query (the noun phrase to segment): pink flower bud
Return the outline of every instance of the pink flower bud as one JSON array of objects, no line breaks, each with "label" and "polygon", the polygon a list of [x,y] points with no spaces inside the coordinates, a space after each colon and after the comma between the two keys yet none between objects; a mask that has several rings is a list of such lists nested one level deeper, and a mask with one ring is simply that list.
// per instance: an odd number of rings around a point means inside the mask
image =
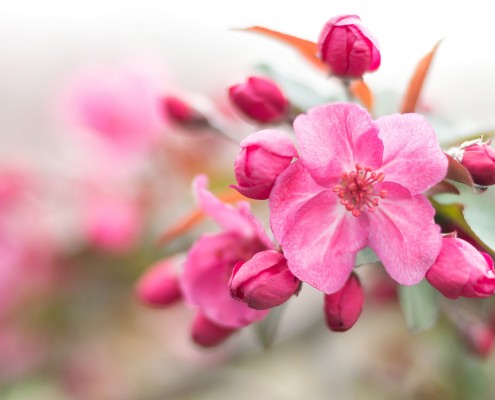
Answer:
[{"label": "pink flower bud", "polygon": [[325,295],[324,309],[326,318],[327,326],[333,331],[346,331],[354,325],[361,313],[364,300],[364,293],[358,277],[353,273],[342,288],[338,291],[334,293]]},{"label": "pink flower bud", "polygon": [[477,356],[485,358],[489,356],[493,348],[495,339],[495,335],[493,331],[489,326],[482,322],[474,322],[460,328],[459,332],[468,349]]},{"label": "pink flower bud", "polygon": [[179,125],[188,128],[203,128],[208,126],[208,122],[205,116],[185,102],[179,98],[175,97],[167,97],[163,99],[162,104],[163,110],[170,120]]},{"label": "pink flower bud", "polygon": [[289,109],[289,103],[279,87],[273,82],[267,78],[255,77],[250,77],[246,83],[235,85],[229,88],[230,101],[247,117],[261,123],[268,123],[280,121],[286,116]]},{"label": "pink flower bud", "polygon": [[453,237],[444,237],[443,240],[442,248],[435,262],[427,272],[426,277],[429,283],[439,291],[447,298],[455,299],[461,296],[463,297],[482,298],[490,296],[495,292],[495,274],[493,261],[487,253],[480,252],[467,242],[461,239]]},{"label": "pink flower bud", "polygon": [[234,168],[236,179],[239,185],[231,185],[237,190],[246,197],[254,199],[263,200],[268,198],[277,177],[291,164],[293,157],[297,157],[297,151],[289,138],[284,134],[275,130],[263,130],[250,135],[241,142],[241,150],[236,159]]},{"label": "pink flower bud", "polygon": [[489,146],[489,142],[482,143],[481,141],[466,147],[463,152],[461,162],[470,173],[475,183],[487,186],[495,184],[495,149]]},{"label": "pink flower bud", "polygon": [[255,254],[252,259],[246,262],[238,262],[233,271],[229,284],[232,296],[236,299],[245,302],[250,308],[261,310],[272,308],[282,304],[298,291],[301,282],[289,271],[286,260],[280,252],[273,250],[267,250]]},{"label": "pink flower bud", "polygon": [[172,304],[182,298],[178,278],[175,271],[175,265],[172,259],[164,259],[151,266],[149,270],[141,277],[137,284],[137,295],[140,301],[151,306],[167,306]]},{"label": "pink flower bud", "polygon": [[322,61],[328,65],[333,75],[344,78],[360,78],[367,71],[375,71],[380,65],[381,58],[378,43],[374,36],[363,26],[359,17],[355,15],[345,15],[331,18],[325,25],[318,39],[318,47]]},{"label": "pink flower bud", "polygon": [[236,329],[224,327],[214,323],[208,319],[201,313],[197,313],[194,319],[191,333],[193,341],[197,344],[203,347],[212,347],[220,344],[236,331]]}]

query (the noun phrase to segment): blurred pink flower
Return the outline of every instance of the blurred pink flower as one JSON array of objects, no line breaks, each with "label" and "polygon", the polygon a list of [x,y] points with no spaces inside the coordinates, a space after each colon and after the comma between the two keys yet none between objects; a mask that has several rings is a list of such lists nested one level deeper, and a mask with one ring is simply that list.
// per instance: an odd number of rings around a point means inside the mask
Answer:
[{"label": "blurred pink flower", "polygon": [[453,237],[443,237],[442,248],[435,262],[426,274],[427,281],[445,296],[452,299],[456,299],[460,296],[467,297],[482,298],[491,296],[495,291],[495,273],[493,261],[489,255],[479,251],[467,242],[461,239]]},{"label": "blurred pink flower", "polygon": [[287,168],[278,178],[270,196],[271,226],[275,236],[282,247],[290,269],[296,277],[327,293],[334,293],[345,284],[354,266],[356,253],[368,245],[375,251],[390,276],[401,284],[410,285],[419,282],[436,259],[441,247],[441,234],[433,219],[434,209],[422,193],[445,177],[447,169],[447,159],[438,145],[434,131],[424,117],[416,114],[392,115],[373,121],[368,113],[356,104],[342,104],[317,106],[295,120],[294,127],[300,150],[300,159]]},{"label": "blurred pink flower", "polygon": [[380,66],[381,58],[378,43],[376,39],[367,29],[362,23],[360,18],[356,15],[342,15],[331,19],[326,23],[318,39],[318,45],[321,58],[330,68],[332,74],[339,77],[346,78],[359,78],[366,72],[375,71]]},{"label": "blurred pink flower", "polygon": [[83,223],[85,235],[89,243],[104,251],[115,252],[125,252],[131,250],[137,243],[142,230],[143,218],[142,212],[134,199],[130,199],[123,196],[111,195],[96,193],[92,193],[87,199],[83,216]]},{"label": "blurred pink flower", "polygon": [[268,198],[276,179],[290,164],[295,156],[297,158],[297,151],[289,137],[284,133],[274,130],[263,130],[250,135],[241,142],[241,150],[235,161],[235,175],[238,185],[231,185],[240,193],[249,198],[262,200]]},{"label": "blurred pink flower", "polygon": [[229,280],[236,262],[249,260],[257,252],[273,248],[272,244],[261,225],[250,212],[249,204],[245,202],[239,202],[236,208],[222,202],[206,189],[207,185],[207,176],[197,176],[194,182],[194,187],[200,207],[205,213],[216,221],[224,229],[221,233],[202,236],[189,251],[180,280],[182,290],[186,303],[197,308],[199,313],[210,322],[223,328],[240,328],[261,319],[266,315],[268,311],[259,311],[249,308],[246,304],[233,299],[230,294]]},{"label": "blurred pink flower", "polygon": [[141,72],[123,69],[101,69],[87,72],[78,78],[69,91],[67,103],[69,113],[82,127],[91,131],[112,149],[119,151],[134,152],[148,147],[157,138],[159,123],[159,98],[150,80]]}]

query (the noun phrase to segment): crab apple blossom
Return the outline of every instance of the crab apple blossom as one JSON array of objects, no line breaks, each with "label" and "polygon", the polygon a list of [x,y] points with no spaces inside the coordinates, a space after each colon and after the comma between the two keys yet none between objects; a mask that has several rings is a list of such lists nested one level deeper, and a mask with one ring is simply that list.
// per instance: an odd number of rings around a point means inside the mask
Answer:
[{"label": "crab apple blossom", "polygon": [[207,176],[198,176],[194,181],[194,186],[199,205],[202,211],[213,219],[225,230],[220,233],[203,235],[193,246],[188,253],[180,279],[181,289],[186,303],[196,308],[208,321],[225,329],[234,329],[243,327],[261,319],[267,315],[267,311],[254,310],[247,305],[232,298],[230,293],[229,280],[235,265],[239,262],[251,259],[257,252],[272,249],[273,245],[259,222],[250,212],[249,204],[245,202],[239,202],[236,208],[222,202],[206,189],[207,183]]},{"label": "crab apple blossom", "polygon": [[339,77],[346,78],[360,78],[366,72],[371,72],[376,70],[380,65],[381,57],[377,40],[375,38],[362,23],[360,18],[355,15],[343,15],[332,18],[328,21],[321,32],[318,41],[318,48],[322,61],[328,65],[332,74]]},{"label": "crab apple blossom", "polygon": [[160,307],[170,305],[176,302],[182,298],[178,277],[175,270],[176,262],[172,259],[165,259],[159,261],[149,268],[149,269],[140,279],[137,285],[137,296],[140,301],[148,305]]},{"label": "crab apple blossom", "polygon": [[260,310],[272,308],[283,304],[299,290],[300,282],[288,269],[286,260],[280,252],[273,250],[268,250],[255,254],[251,260],[237,263],[233,271],[229,284],[232,296],[236,299],[244,302],[251,308]]},{"label": "crab apple blossom", "polygon": [[243,115],[251,119],[260,123],[269,123],[281,121],[287,114],[289,110],[289,102],[279,87],[270,79],[259,77],[249,77],[247,82],[229,87],[229,96],[231,101]]},{"label": "crab apple blossom", "polygon": [[208,127],[209,123],[206,117],[183,100],[177,97],[169,96],[162,99],[162,108],[167,118],[176,124],[185,128],[189,128],[193,129],[198,128],[204,128]]},{"label": "crab apple blossom", "polygon": [[458,153],[458,159],[469,172],[472,177],[474,182],[480,185],[490,186],[495,184],[495,150],[490,146],[490,142],[484,142],[479,139],[462,145]]},{"label": "crab apple blossom", "polygon": [[238,330],[234,328],[228,328],[213,322],[206,317],[202,313],[197,313],[193,321],[191,332],[192,340],[197,344],[205,348],[217,346],[222,343]]},{"label": "crab apple blossom", "polygon": [[268,198],[276,179],[290,164],[295,156],[297,158],[297,151],[289,137],[285,134],[275,130],[263,130],[250,135],[241,142],[241,150],[236,159],[234,167],[235,175],[238,185],[231,185],[237,190],[246,197],[254,199],[263,200]]},{"label": "crab apple blossom", "polygon": [[341,289],[334,293],[325,295],[324,302],[324,309],[327,326],[333,331],[346,331],[354,325],[358,319],[361,313],[364,300],[364,293],[358,277],[353,272],[349,277],[347,281]]},{"label": "crab apple blossom", "polygon": [[493,261],[489,255],[479,251],[466,241],[455,237],[444,237],[442,248],[435,262],[426,274],[427,281],[445,296],[452,299],[460,297],[484,298],[492,295],[495,291],[495,273]]},{"label": "crab apple blossom", "polygon": [[390,276],[400,284],[411,285],[419,282],[433,263],[440,251],[442,239],[439,228],[433,221],[434,209],[422,193],[443,179],[447,171],[447,159],[439,146],[433,129],[424,117],[416,114],[396,114],[373,120],[366,110],[355,104],[337,103],[313,108],[295,120],[294,127],[300,150],[300,158],[286,169],[277,179],[270,196],[271,227],[275,237],[282,247],[291,272],[301,280],[328,294],[337,291],[345,284],[354,266],[356,253],[367,246],[374,250]]}]

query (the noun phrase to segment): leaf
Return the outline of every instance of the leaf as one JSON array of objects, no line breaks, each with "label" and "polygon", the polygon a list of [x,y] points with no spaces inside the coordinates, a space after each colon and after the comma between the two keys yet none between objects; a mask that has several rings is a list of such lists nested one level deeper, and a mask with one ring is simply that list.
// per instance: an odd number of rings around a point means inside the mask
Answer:
[{"label": "leaf", "polygon": [[479,194],[474,193],[463,185],[456,186],[460,193],[459,195],[447,194],[441,194],[436,196],[432,202],[438,213],[454,222],[464,230],[484,247],[493,255],[495,254],[495,236],[492,229],[495,225],[495,188],[491,187],[483,193]]},{"label": "leaf", "polygon": [[437,320],[438,314],[438,293],[424,278],[419,284],[412,286],[399,285],[399,300],[408,329],[413,332],[419,332],[431,328]]},{"label": "leaf", "polygon": [[284,310],[287,303],[285,303],[277,307],[271,309],[267,317],[262,320],[254,325],[257,338],[260,343],[264,349],[270,348],[275,339],[281,319]]},{"label": "leaf", "polygon": [[356,256],[355,265],[357,267],[364,265],[372,264],[377,262],[379,260],[375,252],[369,247],[365,247],[365,248],[359,251]]},{"label": "leaf", "polygon": [[371,91],[367,85],[361,80],[355,80],[350,85],[350,91],[367,109],[370,113],[372,111],[374,104],[374,100],[373,95]]},{"label": "leaf", "polygon": [[[205,218],[205,214],[201,210],[196,208],[188,214],[180,219],[161,234],[157,242],[159,246],[163,246],[183,235],[187,233],[195,227]],[[224,202],[229,203],[234,203],[241,200],[248,201],[250,200],[248,199],[235,190],[230,189],[221,193],[217,197]]]},{"label": "leaf", "polygon": [[324,63],[318,58],[318,47],[316,43],[287,34],[283,33],[259,26],[254,26],[237,30],[258,33],[272,38],[290,46],[296,50],[308,61],[315,67],[322,71],[328,71],[328,70]]},{"label": "leaf", "polygon": [[455,186],[444,180],[443,180],[431,188],[426,191],[425,194],[428,198],[429,197],[443,193],[459,194],[459,192]]},{"label": "leaf", "polygon": [[422,88],[430,67],[435,54],[441,42],[440,39],[435,45],[431,51],[422,58],[418,64],[412,77],[410,81],[400,109],[400,113],[407,113],[415,111]]}]

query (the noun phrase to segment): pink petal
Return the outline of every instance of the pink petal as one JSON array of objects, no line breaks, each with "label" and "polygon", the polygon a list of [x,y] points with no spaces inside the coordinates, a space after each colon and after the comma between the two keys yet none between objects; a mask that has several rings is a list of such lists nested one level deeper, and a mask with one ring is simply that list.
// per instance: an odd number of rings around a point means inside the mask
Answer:
[{"label": "pink petal", "polygon": [[368,40],[371,50],[371,62],[369,68],[368,66],[368,71],[371,72],[376,70],[379,68],[381,61],[381,57],[379,45],[377,40],[375,36],[371,33],[368,28],[358,21],[358,22],[354,24],[354,28],[360,31],[363,36],[364,40]]},{"label": "pink petal", "polygon": [[370,224],[369,245],[376,253],[391,277],[401,284],[412,285],[419,282],[433,263],[440,252],[442,241],[439,228],[434,222],[433,218],[435,211],[425,196],[421,195],[411,196],[408,190],[395,183],[386,182],[375,186],[378,192],[385,189],[387,193],[386,198],[380,200],[379,204],[374,213],[368,213]]},{"label": "pink petal", "polygon": [[378,136],[378,128],[373,121],[367,111],[355,104],[340,103],[320,106],[313,108],[306,114],[298,116],[294,123],[294,127],[300,148],[301,160],[308,169],[312,177],[320,184],[328,187],[337,182],[341,174],[355,169],[355,164],[359,163],[377,169],[381,164],[383,145]]},{"label": "pink petal", "polygon": [[367,245],[367,219],[364,215],[359,218],[353,217],[338,201],[336,194],[317,185],[302,164],[298,161],[290,166],[278,179],[270,197],[271,220],[271,226],[276,238],[282,246],[290,270],[299,279],[326,293],[332,293],[338,290],[343,286],[352,270],[357,252]]},{"label": "pink petal", "polygon": [[207,189],[208,183],[208,179],[206,175],[197,175],[193,182],[193,188],[196,195],[199,207],[221,227],[228,232],[236,233],[245,237],[251,237],[255,235],[255,231],[253,227],[251,218],[246,215],[250,215],[249,210],[249,205],[247,202],[243,207],[249,212],[239,212],[239,210],[223,202],[217,198]]},{"label": "pink petal", "polygon": [[151,266],[143,275],[139,280],[137,284],[136,291],[137,296],[140,301],[148,305],[158,307],[171,305],[181,299],[182,295],[180,289],[178,277],[175,271],[175,263],[173,259],[163,259]]},{"label": "pink petal", "polygon": [[228,284],[234,265],[239,261],[245,261],[261,249],[253,246],[251,242],[242,240],[238,235],[228,232],[215,235],[206,235],[200,238],[191,249],[184,265],[184,270],[180,280],[184,298],[187,304],[197,307],[211,321],[222,326],[232,328],[239,328],[261,319],[266,315],[267,311],[259,311],[251,309],[244,303],[234,300],[231,296]]},{"label": "pink petal", "polygon": [[216,346],[222,343],[234,333],[236,332],[236,329],[224,327],[211,321],[206,317],[200,313],[197,313],[193,321],[191,332],[192,340],[197,344],[203,347],[207,348]]},{"label": "pink petal", "polygon": [[385,172],[385,181],[398,183],[409,190],[412,195],[422,193],[443,179],[447,172],[447,160],[439,145],[434,130],[424,116],[416,114],[395,114],[380,118],[376,121],[380,128],[379,136],[383,141],[384,147],[382,172]]}]

